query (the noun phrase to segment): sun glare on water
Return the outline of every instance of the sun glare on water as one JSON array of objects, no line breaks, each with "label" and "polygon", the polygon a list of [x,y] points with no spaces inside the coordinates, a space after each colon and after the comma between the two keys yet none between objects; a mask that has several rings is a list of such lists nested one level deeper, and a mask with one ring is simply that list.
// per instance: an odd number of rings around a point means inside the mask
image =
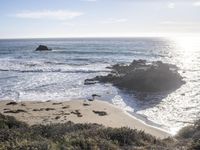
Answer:
[{"label": "sun glare on water", "polygon": [[173,37],[172,40],[175,46],[175,50],[178,55],[179,62],[181,62],[183,68],[188,69],[195,66],[191,66],[196,62],[198,62],[198,53],[200,53],[200,36],[184,36],[182,37]]},{"label": "sun glare on water", "polygon": [[194,37],[189,36],[189,37],[184,36],[182,37],[177,37],[173,38],[177,45],[179,47],[186,52],[188,52],[188,53],[192,51],[196,51],[199,50],[200,46],[200,36],[192,36]]}]

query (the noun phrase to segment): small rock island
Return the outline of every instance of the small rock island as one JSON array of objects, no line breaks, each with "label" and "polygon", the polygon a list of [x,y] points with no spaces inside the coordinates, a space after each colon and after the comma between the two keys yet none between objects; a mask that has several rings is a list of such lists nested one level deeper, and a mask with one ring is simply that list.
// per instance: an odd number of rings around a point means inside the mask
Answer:
[{"label": "small rock island", "polygon": [[53,50],[44,45],[39,45],[36,49],[36,51],[50,51]]},{"label": "small rock island", "polygon": [[89,84],[98,82],[107,83],[111,83],[117,87],[120,88],[124,88],[128,90],[132,90],[142,92],[157,92],[168,91],[178,89],[181,85],[185,83],[185,82],[181,76],[178,72],[178,68],[174,65],[169,64],[161,62],[161,61],[148,62],[145,60],[134,60],[131,64],[127,65],[123,65],[117,64],[109,68],[112,70],[111,73],[106,76],[96,76],[95,78],[91,79],[86,79],[85,82],[86,86],[89,82]]}]

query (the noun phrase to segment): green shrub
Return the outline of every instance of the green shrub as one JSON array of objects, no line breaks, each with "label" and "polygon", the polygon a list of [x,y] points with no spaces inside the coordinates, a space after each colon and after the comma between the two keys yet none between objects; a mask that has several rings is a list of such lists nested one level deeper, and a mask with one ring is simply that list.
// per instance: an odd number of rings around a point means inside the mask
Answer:
[{"label": "green shrub", "polygon": [[194,136],[195,131],[194,127],[191,125],[192,126],[187,126],[181,129],[178,134],[177,137],[178,138],[184,138],[185,139],[192,138],[193,134]]},{"label": "green shrub", "polygon": [[17,128],[27,127],[28,126],[24,123],[16,120],[14,117],[10,116],[5,116],[1,114],[0,115],[0,129],[4,129]]},{"label": "green shrub", "polygon": [[192,142],[191,149],[196,150],[200,150],[200,139],[196,140],[195,140]]},{"label": "green shrub", "polygon": [[180,131],[177,137],[178,140],[171,138],[160,140],[150,135],[143,132],[127,128],[107,128],[100,125],[94,124],[76,124],[69,122],[61,124],[39,125],[29,126],[22,122],[18,121],[13,117],[5,116],[0,114],[0,150],[69,150],[107,150],[130,149],[140,150],[147,149],[158,150],[189,149],[196,149],[196,150],[200,148],[200,133],[199,129],[200,125],[197,121],[194,126],[187,127]]}]

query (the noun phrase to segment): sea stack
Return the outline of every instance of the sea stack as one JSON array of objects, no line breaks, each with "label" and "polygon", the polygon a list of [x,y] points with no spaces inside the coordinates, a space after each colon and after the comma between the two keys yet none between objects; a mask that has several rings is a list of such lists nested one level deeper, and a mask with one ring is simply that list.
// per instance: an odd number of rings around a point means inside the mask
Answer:
[{"label": "sea stack", "polygon": [[132,90],[142,92],[155,92],[168,91],[178,89],[181,85],[185,83],[185,82],[178,72],[178,68],[174,65],[169,64],[161,62],[162,61],[150,62],[152,63],[145,61],[147,60],[134,60],[131,64],[127,65],[123,65],[117,64],[111,67],[112,72],[106,76],[98,76],[92,79],[87,79],[85,80],[85,84],[87,84],[87,82],[92,82],[92,80],[95,84],[97,81],[102,82],[106,82],[111,83],[116,86],[120,88],[125,88],[128,90]]},{"label": "sea stack", "polygon": [[53,49],[49,49],[47,46],[43,45],[39,45],[36,49],[36,51],[51,51]]}]

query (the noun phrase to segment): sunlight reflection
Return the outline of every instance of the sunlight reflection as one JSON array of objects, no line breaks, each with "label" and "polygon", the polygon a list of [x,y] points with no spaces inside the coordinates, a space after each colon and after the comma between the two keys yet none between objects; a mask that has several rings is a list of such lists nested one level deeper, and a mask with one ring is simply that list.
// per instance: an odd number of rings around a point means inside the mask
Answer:
[{"label": "sunlight reflection", "polygon": [[195,37],[188,36],[190,37],[176,37],[172,38],[172,40],[175,45],[175,50],[177,51],[176,53],[180,56],[177,58],[181,59],[179,60],[182,65],[183,68],[186,69],[190,69],[188,68],[194,67],[193,64],[194,63],[195,63],[198,58],[196,54],[200,52],[200,44],[199,40],[200,42],[200,37],[194,36]]},{"label": "sunlight reflection", "polygon": [[199,50],[200,43],[199,40],[200,42],[200,37],[195,36],[193,37],[176,37],[172,39],[176,42],[176,43],[179,48],[181,48],[182,51],[183,49],[186,53],[190,53],[191,51],[195,51]]}]

